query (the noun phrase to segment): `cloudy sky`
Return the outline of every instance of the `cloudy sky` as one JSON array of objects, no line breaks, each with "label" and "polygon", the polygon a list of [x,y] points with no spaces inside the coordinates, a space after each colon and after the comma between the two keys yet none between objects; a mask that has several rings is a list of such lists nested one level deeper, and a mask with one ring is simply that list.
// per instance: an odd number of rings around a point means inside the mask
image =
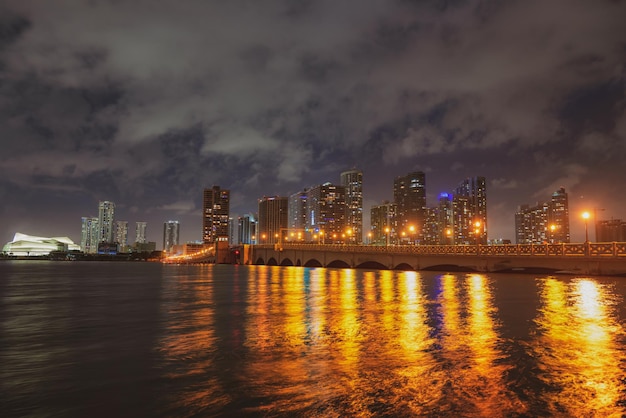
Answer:
[{"label": "cloudy sky", "polygon": [[98,200],[111,200],[117,203],[116,219],[148,222],[148,238],[161,246],[163,221],[179,219],[183,241],[201,239],[202,188],[217,185],[231,190],[231,216],[257,211],[258,197],[289,194],[322,182],[339,182],[339,172],[354,167],[364,170],[364,212],[392,196],[393,178],[417,169],[426,172],[427,204],[434,207],[438,193],[452,191],[463,178],[480,175],[487,177],[489,237],[514,239],[514,212],[520,204],[548,201],[552,192],[563,186],[569,194],[573,240],[583,240],[584,226],[577,215],[583,209],[596,209],[600,219],[626,218],[626,2],[618,0],[263,0],[196,1],[160,0],[0,0],[0,243],[8,242],[16,231],[34,235],[67,236],[80,242],[80,217],[97,215]]}]

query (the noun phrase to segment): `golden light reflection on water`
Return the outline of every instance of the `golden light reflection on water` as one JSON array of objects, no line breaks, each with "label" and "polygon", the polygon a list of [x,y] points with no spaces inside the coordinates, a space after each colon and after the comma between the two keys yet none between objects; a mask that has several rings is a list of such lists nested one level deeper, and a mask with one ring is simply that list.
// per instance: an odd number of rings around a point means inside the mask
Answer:
[{"label": "golden light reflection on water", "polygon": [[[223,406],[225,412],[233,401],[246,405],[240,411],[257,415],[325,416],[619,416],[624,411],[615,404],[624,396],[624,349],[617,341],[623,331],[614,311],[617,303],[608,288],[591,279],[567,281],[548,278],[530,284],[533,297],[539,292],[540,307],[535,318],[530,310],[527,318],[537,324],[537,335],[523,334],[527,342],[514,358],[506,349],[515,343],[503,339],[499,316],[505,302],[495,303],[505,285],[484,274],[441,275],[407,272],[287,267],[251,266],[244,280],[219,284],[212,281],[209,267],[203,281],[181,280],[176,284],[181,292],[191,296],[176,304],[172,303],[167,326],[172,336],[164,339],[162,346],[172,364],[183,364],[173,369],[168,378],[189,380],[189,390],[178,394],[177,405],[188,405],[195,412]],[[241,347],[225,344],[222,339],[241,334]],[[233,304],[240,304],[245,314],[231,323],[228,315],[238,312]],[[235,383],[238,393],[228,390]]]},{"label": "golden light reflection on water", "polygon": [[460,414],[464,416],[506,416],[525,412],[526,408],[517,396],[507,391],[505,374],[510,367],[500,362],[505,357],[495,318],[497,314],[487,276],[476,274],[466,276],[464,280],[456,276],[448,274],[441,277],[441,286],[440,303],[442,328],[441,339],[441,355],[450,366],[446,391],[446,398],[450,400],[443,410],[448,414]]},{"label": "golden light reflection on water", "polygon": [[210,372],[215,366],[214,356],[216,352],[216,335],[213,304],[214,300],[213,288],[210,281],[212,266],[202,266],[199,275],[201,279],[193,278],[185,278],[171,284],[179,287],[169,291],[175,294],[181,293],[194,296],[186,300],[173,300],[166,312],[168,319],[168,328],[159,348],[164,355],[166,363],[177,365],[166,374],[166,378],[177,381],[184,381],[189,390],[184,391],[171,400],[171,405],[174,410],[182,408],[198,412],[224,406],[230,402],[230,397],[215,375]]},{"label": "golden light reflection on water", "polygon": [[619,404],[624,396],[623,382],[626,377],[626,373],[623,368],[626,361],[624,350],[618,346],[617,341],[624,333],[614,311],[617,301],[605,286],[592,279],[577,279],[570,282],[564,282],[555,278],[545,278],[539,281],[542,306],[536,321],[539,333],[534,348],[542,373],[540,377],[549,389],[542,395],[552,414],[575,416],[623,416],[624,410]]}]

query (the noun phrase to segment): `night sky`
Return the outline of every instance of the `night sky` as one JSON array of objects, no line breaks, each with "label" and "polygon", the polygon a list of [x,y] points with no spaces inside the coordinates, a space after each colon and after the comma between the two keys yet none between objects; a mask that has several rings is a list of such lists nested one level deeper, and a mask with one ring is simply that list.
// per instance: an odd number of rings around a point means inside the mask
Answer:
[{"label": "night sky", "polygon": [[362,0],[166,1],[156,0],[62,1],[0,0],[0,246],[12,239],[14,232],[47,236],[68,236],[79,244],[81,216],[97,216],[98,200],[112,200],[117,204],[116,219],[130,221],[130,240],[134,240],[134,221],[148,221],[148,238],[161,247],[163,221],[180,220],[182,241],[201,239],[202,188],[218,185],[231,190],[231,216],[257,211],[258,197],[289,194],[326,181],[338,183],[340,172],[355,167],[364,172],[364,210],[368,225],[370,207],[392,198],[393,178],[418,169],[426,173],[427,205],[434,206],[440,192],[451,192],[465,177],[487,177],[489,237],[514,239],[514,212],[519,205],[547,201],[555,190],[564,186],[570,197],[572,241],[583,241],[585,228],[578,214],[584,209],[596,210],[600,219],[626,218],[626,2],[602,0],[422,1],[398,0]]}]

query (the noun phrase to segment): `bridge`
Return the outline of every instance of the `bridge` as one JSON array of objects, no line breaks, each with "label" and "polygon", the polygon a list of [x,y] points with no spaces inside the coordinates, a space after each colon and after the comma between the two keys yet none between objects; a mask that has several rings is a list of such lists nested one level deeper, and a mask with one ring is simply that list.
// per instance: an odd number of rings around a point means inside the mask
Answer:
[{"label": "bridge", "polygon": [[626,276],[626,243],[587,243],[576,243],[512,245],[409,245],[385,246],[359,245],[330,245],[285,243],[270,245],[260,245],[244,246],[242,262],[246,264],[316,267],[406,270],[462,271],[473,272],[520,272],[546,274],[558,274],[611,275]]}]

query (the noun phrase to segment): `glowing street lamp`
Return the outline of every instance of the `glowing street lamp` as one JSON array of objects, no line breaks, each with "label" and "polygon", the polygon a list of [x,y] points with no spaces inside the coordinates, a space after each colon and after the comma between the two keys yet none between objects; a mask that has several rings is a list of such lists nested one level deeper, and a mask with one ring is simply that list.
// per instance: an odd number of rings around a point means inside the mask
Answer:
[{"label": "glowing street lamp", "polygon": [[588,233],[588,221],[591,216],[589,212],[585,211],[581,215],[584,220],[585,228],[585,243],[587,243],[589,242]]},{"label": "glowing street lamp", "polygon": [[388,227],[385,228],[386,238],[386,246],[389,246],[389,240],[390,242],[389,238],[390,228]]},{"label": "glowing street lamp", "polygon": [[481,221],[477,220],[474,224],[475,229],[474,231],[476,238],[476,245],[479,245],[480,243],[480,236],[481,224],[482,226]]}]

